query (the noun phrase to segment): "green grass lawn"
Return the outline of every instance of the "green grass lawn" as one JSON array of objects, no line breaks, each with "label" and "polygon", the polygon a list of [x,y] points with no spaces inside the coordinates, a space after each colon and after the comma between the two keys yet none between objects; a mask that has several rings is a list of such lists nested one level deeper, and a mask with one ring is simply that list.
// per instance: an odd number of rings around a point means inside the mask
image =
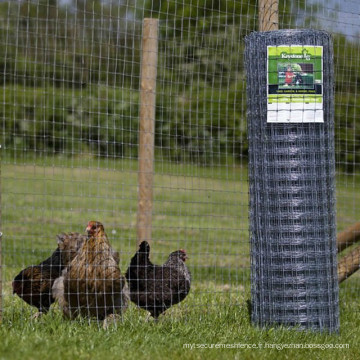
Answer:
[{"label": "green grass lawn", "polygon": [[[11,294],[11,279],[24,267],[39,262],[50,255],[56,246],[55,234],[65,231],[84,231],[87,221],[93,219],[103,222],[113,247],[121,253],[121,270],[125,271],[136,248],[137,162],[130,160],[100,160],[92,158],[34,158],[25,155],[16,159],[4,159],[2,166],[2,213],[3,249],[3,324],[0,328],[0,359],[64,359],[181,358],[198,359],[202,358],[271,359],[285,358],[306,359],[356,359],[360,337],[359,300],[360,279],[356,274],[341,285],[341,331],[339,335],[317,334],[279,328],[261,329],[252,326],[249,317],[248,302],[250,298],[248,228],[248,207],[247,167],[231,165],[208,168],[157,161],[154,183],[154,197],[152,259],[160,264],[174,249],[185,248],[190,256],[188,264],[193,276],[192,290],[184,302],[167,311],[158,323],[148,321],[146,313],[131,306],[119,324],[105,331],[94,322],[64,320],[55,304],[50,312],[39,320],[30,320],[35,310]],[[356,221],[356,204],[360,202],[359,181],[355,176],[339,175],[337,181],[337,208],[338,230],[342,230]],[[274,349],[265,344],[349,344],[350,349]],[[185,349],[183,344],[235,344],[263,346],[263,349]]]}]

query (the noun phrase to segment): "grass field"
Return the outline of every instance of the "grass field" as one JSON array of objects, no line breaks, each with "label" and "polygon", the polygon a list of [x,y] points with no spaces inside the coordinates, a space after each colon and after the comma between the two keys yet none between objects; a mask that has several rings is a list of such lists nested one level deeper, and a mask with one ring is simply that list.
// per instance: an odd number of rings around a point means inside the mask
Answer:
[{"label": "grass field", "polygon": [[[302,359],[357,359],[360,336],[359,279],[356,274],[341,285],[341,331],[339,335],[317,334],[279,328],[259,329],[251,326],[248,305],[250,297],[249,269],[247,168],[240,166],[214,167],[210,168],[158,162],[155,171],[153,240],[152,259],[156,262],[163,262],[170,251],[185,247],[190,257],[188,264],[193,276],[192,291],[184,302],[168,311],[158,323],[147,321],[145,312],[130,306],[121,323],[105,331],[94,322],[64,320],[56,306],[40,320],[30,320],[35,310],[11,294],[11,280],[23,267],[39,262],[50,255],[56,246],[55,235],[62,231],[83,231],[88,220],[95,219],[104,223],[113,247],[121,253],[121,268],[124,272],[135,249],[136,234],[137,186],[137,162],[129,160],[100,160],[92,158],[31,158],[25,156],[19,159],[4,159],[2,167],[2,210],[4,295],[3,300],[3,324],[0,328],[0,359],[70,359],[175,358],[198,359],[202,358],[269,359],[289,358]],[[342,230],[356,221],[356,204],[360,202],[359,182],[356,176],[340,175],[337,180],[337,207],[338,230]],[[349,343],[349,349],[277,349],[268,344],[316,344],[323,347]],[[183,348],[185,344],[252,344],[263,348],[191,349]]]}]

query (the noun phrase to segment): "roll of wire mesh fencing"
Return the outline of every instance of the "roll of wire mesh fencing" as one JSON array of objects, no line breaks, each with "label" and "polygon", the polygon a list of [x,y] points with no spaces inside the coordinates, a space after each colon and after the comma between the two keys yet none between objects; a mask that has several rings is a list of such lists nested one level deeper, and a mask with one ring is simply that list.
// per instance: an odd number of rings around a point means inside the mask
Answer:
[{"label": "roll of wire mesh fencing", "polygon": [[339,307],[336,250],[334,129],[333,51],[331,37],[325,31],[305,30],[281,30],[268,32],[255,32],[246,37],[245,57],[247,76],[247,109],[249,152],[250,234],[251,247],[252,323],[262,326],[280,324],[301,329],[309,329],[325,332],[337,332],[339,328]]}]

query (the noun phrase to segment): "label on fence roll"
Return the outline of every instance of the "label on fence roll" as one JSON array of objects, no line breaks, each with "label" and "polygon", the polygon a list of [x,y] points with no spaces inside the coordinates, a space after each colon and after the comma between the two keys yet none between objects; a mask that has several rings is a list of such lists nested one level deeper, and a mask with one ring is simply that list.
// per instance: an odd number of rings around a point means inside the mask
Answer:
[{"label": "label on fence roll", "polygon": [[323,112],[323,47],[311,45],[279,45],[279,46],[267,46],[267,122],[272,123],[310,123],[314,122],[321,123],[324,121]]}]

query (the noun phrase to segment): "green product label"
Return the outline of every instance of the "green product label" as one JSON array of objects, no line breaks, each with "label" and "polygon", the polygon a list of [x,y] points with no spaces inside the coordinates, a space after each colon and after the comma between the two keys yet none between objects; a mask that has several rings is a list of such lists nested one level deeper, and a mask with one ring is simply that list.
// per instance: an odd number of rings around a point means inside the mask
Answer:
[{"label": "green product label", "polygon": [[267,108],[268,112],[267,117],[267,122],[288,122],[292,123],[297,122],[323,122],[323,47],[311,45],[280,45],[280,46],[267,46]]}]

